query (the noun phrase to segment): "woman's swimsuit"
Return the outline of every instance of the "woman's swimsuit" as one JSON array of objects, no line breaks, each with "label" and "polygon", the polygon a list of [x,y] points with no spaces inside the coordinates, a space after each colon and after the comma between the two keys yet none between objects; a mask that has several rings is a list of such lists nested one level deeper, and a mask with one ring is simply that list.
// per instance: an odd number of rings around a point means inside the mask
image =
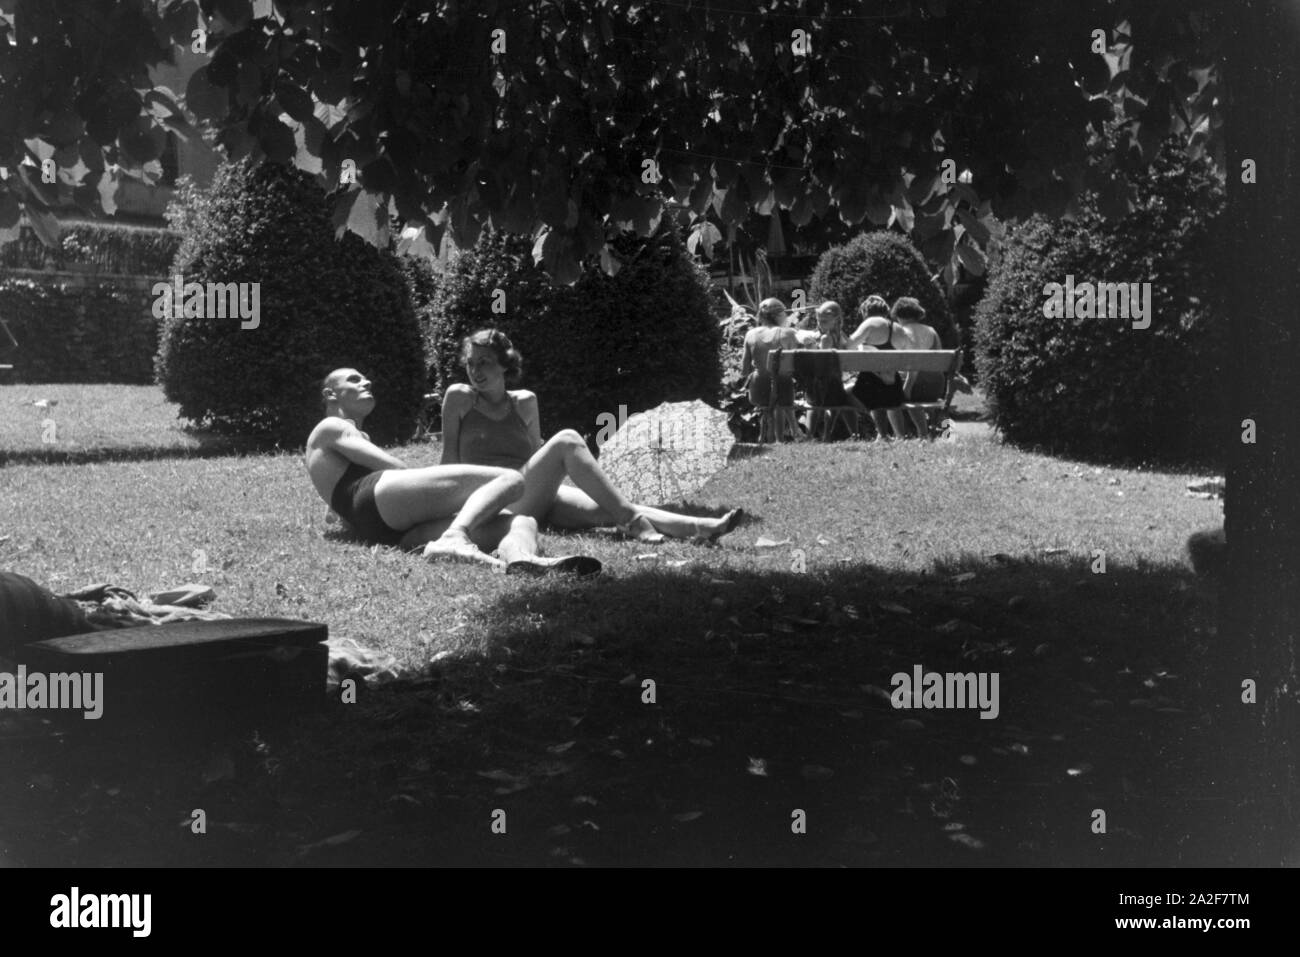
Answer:
[{"label": "woman's swimsuit", "polygon": [[374,488],[384,469],[374,470],[356,463],[350,464],[338,481],[330,498],[331,508],[352,527],[357,534],[370,542],[391,546],[399,545],[404,532],[391,528],[380,516],[375,499]]},{"label": "woman's swimsuit", "polygon": [[[851,390],[853,395],[869,410],[899,408],[905,401],[902,382],[897,373],[892,373],[893,379],[887,384],[874,372],[865,371],[860,373]],[[883,351],[893,351],[892,339],[895,323],[891,320],[889,330],[890,334],[885,343],[874,348]]]},{"label": "woman's swimsuit", "polygon": [[533,453],[533,442],[527,426],[517,412],[515,396],[510,396],[510,407],[508,413],[500,419],[493,418],[477,408],[477,394],[475,403],[462,418],[460,424],[458,453],[460,461],[465,464],[500,467],[521,470]]}]

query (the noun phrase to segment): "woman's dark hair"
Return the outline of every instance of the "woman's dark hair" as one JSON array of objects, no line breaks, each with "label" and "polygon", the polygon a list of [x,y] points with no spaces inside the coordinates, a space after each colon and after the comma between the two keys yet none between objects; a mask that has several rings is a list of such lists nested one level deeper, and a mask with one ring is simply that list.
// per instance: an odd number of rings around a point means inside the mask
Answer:
[{"label": "woman's dark hair", "polygon": [[894,304],[890,314],[894,320],[922,321],[927,313],[917,299],[910,297],[900,297]]},{"label": "woman's dark hair", "polygon": [[866,298],[859,307],[859,312],[862,319],[878,316],[887,318],[890,314],[888,302],[881,296],[872,294]]},{"label": "woman's dark hair", "polygon": [[521,355],[514,347],[510,339],[502,331],[493,328],[476,331],[465,337],[461,342],[460,353],[462,363],[467,361],[472,346],[491,347],[505,372],[505,378],[508,385],[515,385],[521,377],[523,360]]}]

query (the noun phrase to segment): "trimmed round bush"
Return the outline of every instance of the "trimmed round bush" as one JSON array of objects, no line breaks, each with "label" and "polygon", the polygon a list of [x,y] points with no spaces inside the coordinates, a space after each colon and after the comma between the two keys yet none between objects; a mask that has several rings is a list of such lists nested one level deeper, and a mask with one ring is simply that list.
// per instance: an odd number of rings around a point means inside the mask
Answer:
[{"label": "trimmed round bush", "polygon": [[847,243],[829,248],[818,260],[810,281],[810,300],[815,304],[827,300],[837,301],[845,310],[847,331],[852,332],[859,322],[856,309],[871,294],[880,295],[892,305],[901,296],[917,298],[926,311],[925,323],[932,326],[940,336],[945,348],[957,348],[958,338],[945,295],[930,278],[932,273],[922,256],[906,237],[894,232],[882,230],[860,234]]},{"label": "trimmed round bush", "polygon": [[676,232],[666,229],[647,241],[628,236],[614,242],[614,253],[623,265],[613,277],[606,275],[595,260],[584,263],[582,277],[571,286],[553,285],[532,257],[531,239],[486,230],[474,247],[457,255],[440,281],[434,319],[434,360],[441,389],[465,381],[458,346],[465,335],[482,328],[497,327],[507,334],[524,357],[522,386],[538,393],[543,436],[568,427],[587,435],[599,429],[597,418],[603,412],[617,414],[622,404],[630,415],[665,402],[698,399],[716,405],[720,386],[720,332],[709,308],[706,272],[692,260]]},{"label": "trimmed round bush", "polygon": [[290,447],[301,447],[321,413],[319,382],[334,367],[356,367],[372,379],[379,406],[364,426],[376,443],[384,444],[409,438],[415,427],[426,378],[419,331],[408,286],[394,256],[349,233],[336,241],[327,196],[308,176],[290,167],[244,160],[220,167],[208,192],[192,198],[183,218],[188,228],[173,269],[187,283],[259,283],[259,317],[255,329],[235,318],[174,315],[164,319],[155,371],[167,398],[180,404],[180,414],[204,428],[257,436]]},{"label": "trimmed round bush", "polygon": [[[1137,209],[1122,219],[1105,220],[1092,197],[1083,197],[1081,214],[1073,221],[1051,221],[1037,215],[1009,230],[993,258],[989,287],[976,312],[977,367],[998,428],[1011,441],[1081,455],[1144,460],[1202,458],[1220,445],[1224,400],[1223,367],[1227,338],[1222,301],[1214,281],[1217,237],[1224,205],[1224,187],[1206,163],[1188,161],[1174,146],[1167,146],[1144,177],[1133,180]],[[1137,330],[1131,317],[1047,317],[1048,283],[1064,284],[1070,275],[1078,296],[1086,284],[1151,283],[1150,327]]]}]

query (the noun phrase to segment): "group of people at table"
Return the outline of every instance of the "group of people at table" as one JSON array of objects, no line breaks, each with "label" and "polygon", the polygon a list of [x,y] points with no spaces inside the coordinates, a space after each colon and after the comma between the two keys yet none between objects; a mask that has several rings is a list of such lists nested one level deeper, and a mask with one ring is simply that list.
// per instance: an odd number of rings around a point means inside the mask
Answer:
[{"label": "group of people at table", "polygon": [[[776,350],[818,349],[823,350],[926,350],[943,348],[936,330],[923,322],[926,311],[914,297],[900,297],[891,307],[882,296],[871,295],[858,307],[860,322],[853,333],[846,333],[844,311],[838,303],[829,300],[815,308],[817,330],[796,329],[787,323],[788,312],[780,299],[768,298],[758,305],[757,326],[745,334],[741,373],[745,377],[750,403],[760,411],[760,442],[799,437],[801,433],[794,413],[795,383],[793,374],[774,374],[768,367],[768,356]],[[929,436],[925,410],[907,405],[935,399],[932,392],[943,387],[929,374],[918,372],[862,372],[851,383],[838,376],[819,385],[808,425],[810,434],[818,429],[817,410],[833,407],[864,414],[874,425],[877,439],[910,438],[909,422],[917,437]]]}]

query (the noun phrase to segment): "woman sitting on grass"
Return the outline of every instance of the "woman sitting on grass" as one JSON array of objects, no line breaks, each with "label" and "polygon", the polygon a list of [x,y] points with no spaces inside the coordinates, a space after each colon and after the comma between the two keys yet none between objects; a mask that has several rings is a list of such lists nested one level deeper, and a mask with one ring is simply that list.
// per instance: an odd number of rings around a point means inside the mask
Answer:
[{"label": "woman sitting on grass", "polygon": [[[330,373],[321,385],[326,414],[307,440],[306,466],[317,493],[359,536],[372,543],[409,548],[424,547],[425,558],[485,563],[503,568],[508,573],[537,574],[555,570],[587,575],[601,570],[599,561],[585,556],[540,558],[536,514],[544,512],[566,475],[616,516],[631,524],[637,512],[605,481],[584,443],[563,439],[546,444],[527,460],[522,470],[464,464],[412,468],[372,443],[360,426],[376,405],[368,379],[355,369],[343,368]],[[498,559],[486,554],[496,548]]]},{"label": "woman sitting on grass", "polygon": [[460,352],[470,383],[450,386],[443,400],[443,465],[492,466],[527,470],[526,462],[554,444],[581,450],[591,462],[586,485],[577,482],[578,488],[559,484],[549,499],[534,497],[523,507],[512,507],[512,511],[532,516],[553,527],[571,530],[615,526],[628,536],[650,543],[662,541],[664,536],[710,541],[733,530],[741,514],[737,509],[720,518],[693,517],[647,506],[627,504],[588,452],[584,441],[574,430],[564,430],[544,443],[541,438],[537,397],[531,391],[507,389],[519,379],[523,359],[503,332],[488,328],[463,339]]}]

